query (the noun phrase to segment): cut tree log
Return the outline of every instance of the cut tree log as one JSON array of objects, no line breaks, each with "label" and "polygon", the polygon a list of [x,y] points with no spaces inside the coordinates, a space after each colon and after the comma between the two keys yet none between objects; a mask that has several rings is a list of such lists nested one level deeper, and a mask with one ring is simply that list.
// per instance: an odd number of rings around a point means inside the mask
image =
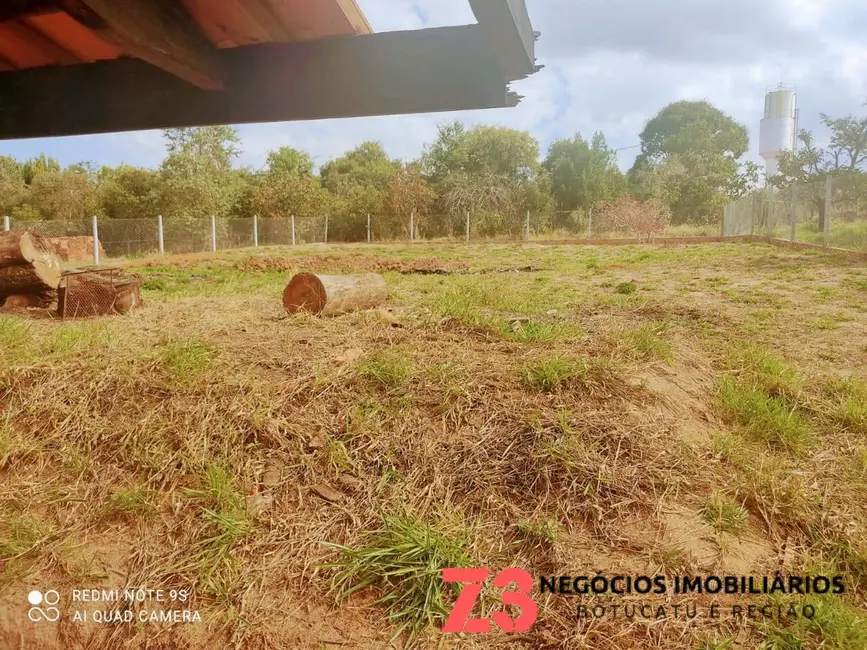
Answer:
[{"label": "cut tree log", "polygon": [[304,311],[319,315],[330,316],[348,313],[355,310],[372,308],[384,302],[388,296],[387,286],[383,277],[377,274],[369,274],[350,276],[332,276],[303,273],[294,276],[283,292],[283,305],[287,312],[292,314]]},{"label": "cut tree log", "polygon": [[59,263],[54,254],[53,246],[48,241],[37,234],[27,230],[12,230],[0,233],[0,268],[29,264],[38,261],[59,267]]},{"label": "cut tree log", "polygon": [[14,230],[0,233],[0,299],[13,295],[28,295],[33,297],[36,305],[46,306],[52,302],[61,277],[60,261],[53,253],[50,244],[38,235],[26,230]]},{"label": "cut tree log", "polygon": [[60,269],[49,266],[39,261],[35,261],[27,265],[5,267],[0,269],[0,299],[11,295],[22,294],[34,296],[39,306],[46,306],[53,301],[61,274]]}]

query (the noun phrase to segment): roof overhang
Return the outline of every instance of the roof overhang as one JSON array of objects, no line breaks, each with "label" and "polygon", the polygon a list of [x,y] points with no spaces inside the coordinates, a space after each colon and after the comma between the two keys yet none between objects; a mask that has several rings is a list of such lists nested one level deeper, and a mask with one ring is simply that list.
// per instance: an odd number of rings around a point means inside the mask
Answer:
[{"label": "roof overhang", "polygon": [[[201,125],[321,119],[510,107],[521,99],[509,90],[509,84],[536,71],[534,48],[535,36],[523,0],[469,0],[479,24],[410,31],[375,34],[353,0],[55,0],[4,0],[0,12],[0,78],[0,138],[41,137]],[[3,40],[4,34],[16,35],[17,40]]]}]

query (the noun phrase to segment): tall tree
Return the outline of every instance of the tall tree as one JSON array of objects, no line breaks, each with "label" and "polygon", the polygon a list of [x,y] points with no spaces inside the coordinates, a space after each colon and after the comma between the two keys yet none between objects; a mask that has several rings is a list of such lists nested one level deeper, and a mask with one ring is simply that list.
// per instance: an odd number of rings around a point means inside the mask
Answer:
[{"label": "tall tree", "polygon": [[[630,172],[630,180],[640,196],[652,196],[660,190],[669,202],[675,223],[700,222],[715,219],[723,205],[747,182],[741,175],[751,173],[751,168],[741,166],[739,160],[749,148],[748,129],[706,101],[680,101],[668,105],[649,121],[640,135],[642,150]],[[650,182],[650,187],[642,186]]]},{"label": "tall tree", "polygon": [[227,126],[209,126],[193,128],[171,129],[164,131],[168,153],[160,168],[162,196],[162,213],[168,217],[204,218],[211,215],[230,216],[242,190],[238,176],[232,173],[232,164],[240,153],[240,139],[235,129]]},{"label": "tall tree", "polygon": [[267,159],[268,173],[281,174],[285,173],[298,177],[309,177],[313,175],[314,167],[314,163],[310,156],[305,152],[287,146],[283,146],[276,150],[269,152]]},{"label": "tall tree", "polygon": [[555,140],[551,145],[543,165],[551,176],[552,190],[558,209],[564,211],[586,210],[601,202],[613,200],[625,190],[626,180],[618,165],[615,151],[609,148],[602,132],[596,132],[590,144],[579,133],[570,139]]},{"label": "tall tree", "polygon": [[842,201],[858,199],[867,192],[867,117],[853,117],[834,118],[822,113],[822,122],[831,132],[828,148],[823,148],[818,145],[812,133],[803,129],[798,135],[799,145],[798,152],[783,152],[778,161],[779,173],[768,181],[776,188],[785,189],[797,186],[800,200],[808,202],[819,217],[819,229],[824,228],[826,218],[825,185],[828,176],[833,178],[832,185],[835,189],[835,194]]}]

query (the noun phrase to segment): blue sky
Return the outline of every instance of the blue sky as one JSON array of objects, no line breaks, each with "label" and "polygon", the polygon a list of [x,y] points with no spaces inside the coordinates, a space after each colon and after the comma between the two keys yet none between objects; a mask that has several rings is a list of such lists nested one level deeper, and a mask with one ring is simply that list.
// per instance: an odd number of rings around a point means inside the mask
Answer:
[{"label": "blue sky", "polygon": [[[526,99],[515,109],[423,115],[240,126],[243,153],[237,164],[261,167],[269,150],[287,144],[307,151],[320,163],[370,139],[381,140],[392,157],[414,158],[435,135],[437,123],[460,118],[470,124],[485,122],[529,130],[539,139],[544,150],[553,139],[602,130],[614,148],[635,145],[645,121],[670,101],[706,98],[751,128],[754,161],[765,88],[784,80],[798,86],[802,126],[816,130],[821,140],[820,112],[838,115],[867,111],[861,107],[867,95],[867,5],[861,0],[627,0],[526,0],[534,25],[542,34],[537,53],[546,70],[514,86]],[[160,131],[0,142],[0,153],[24,158],[45,152],[65,164],[86,160],[109,165],[121,163],[156,167],[166,153]],[[467,0],[359,0],[376,32],[474,22]],[[625,148],[619,155],[621,166],[628,168],[638,150]]]}]

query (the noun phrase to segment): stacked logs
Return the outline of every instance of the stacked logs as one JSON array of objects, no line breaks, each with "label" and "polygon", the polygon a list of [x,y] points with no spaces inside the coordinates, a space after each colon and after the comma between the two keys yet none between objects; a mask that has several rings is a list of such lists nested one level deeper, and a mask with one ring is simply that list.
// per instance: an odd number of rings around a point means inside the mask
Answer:
[{"label": "stacked logs", "polygon": [[27,230],[13,230],[0,233],[0,306],[13,307],[47,307],[55,300],[57,288],[61,279],[60,262],[49,243],[37,234]]}]

